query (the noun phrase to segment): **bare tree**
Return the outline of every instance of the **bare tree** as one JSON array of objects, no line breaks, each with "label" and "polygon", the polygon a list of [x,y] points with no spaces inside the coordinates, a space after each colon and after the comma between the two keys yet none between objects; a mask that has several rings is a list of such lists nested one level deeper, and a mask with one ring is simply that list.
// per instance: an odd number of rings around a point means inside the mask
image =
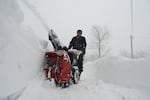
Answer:
[{"label": "bare tree", "polygon": [[107,46],[107,43],[110,36],[110,33],[108,29],[104,26],[101,26],[95,25],[92,27],[92,31],[94,35],[96,43],[96,47],[98,47],[99,58],[100,57],[104,56],[108,53],[109,49]]}]

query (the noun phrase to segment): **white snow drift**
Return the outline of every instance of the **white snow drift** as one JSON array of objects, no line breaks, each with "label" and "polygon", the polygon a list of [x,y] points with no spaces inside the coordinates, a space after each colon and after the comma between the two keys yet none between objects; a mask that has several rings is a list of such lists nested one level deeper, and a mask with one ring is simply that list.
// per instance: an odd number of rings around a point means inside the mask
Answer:
[{"label": "white snow drift", "polygon": [[[63,89],[56,87],[54,83],[44,80],[44,76],[42,72],[43,61],[44,53],[47,49],[48,39],[47,34],[44,29],[42,30],[42,26],[36,17],[32,13],[28,7],[15,0],[0,0],[0,99],[9,100],[70,100],[92,100],[90,99],[97,100],[150,100],[150,82],[149,78],[150,67],[149,69],[150,63],[149,64],[150,58],[136,59],[132,60],[118,57],[108,57],[89,62],[87,59],[86,64],[84,64],[84,71],[82,75],[81,80],[78,85],[71,85],[69,88]],[[87,56],[85,57],[92,57],[88,59],[93,59],[92,56]],[[32,14],[32,18],[27,17]],[[50,44],[51,49],[52,51],[52,47]]]}]

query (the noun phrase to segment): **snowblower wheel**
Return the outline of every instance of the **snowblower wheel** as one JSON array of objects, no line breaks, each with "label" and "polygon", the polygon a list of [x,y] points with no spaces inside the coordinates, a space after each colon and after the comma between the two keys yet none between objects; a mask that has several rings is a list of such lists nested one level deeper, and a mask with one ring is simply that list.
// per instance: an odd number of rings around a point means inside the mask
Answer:
[{"label": "snowblower wheel", "polygon": [[66,82],[62,84],[61,87],[64,88],[71,86],[70,85],[70,83],[68,82]]},{"label": "snowblower wheel", "polygon": [[80,78],[80,73],[78,69],[73,69],[73,74],[72,72],[73,75],[72,80],[74,84],[77,84],[79,82]]}]

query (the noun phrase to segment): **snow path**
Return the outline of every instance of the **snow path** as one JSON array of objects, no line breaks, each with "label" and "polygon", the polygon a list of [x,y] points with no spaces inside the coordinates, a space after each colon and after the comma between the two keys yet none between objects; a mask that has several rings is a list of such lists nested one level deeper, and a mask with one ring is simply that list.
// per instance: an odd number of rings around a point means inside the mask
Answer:
[{"label": "snow path", "polygon": [[106,83],[102,82],[104,81],[91,79],[81,77],[80,83],[76,85],[72,85],[68,88],[63,89],[55,86],[54,82],[51,82],[47,80],[44,80],[44,75],[41,75],[29,83],[25,90],[22,94],[17,100],[150,100],[150,93],[144,91],[140,91],[135,89],[131,89],[115,85]]}]

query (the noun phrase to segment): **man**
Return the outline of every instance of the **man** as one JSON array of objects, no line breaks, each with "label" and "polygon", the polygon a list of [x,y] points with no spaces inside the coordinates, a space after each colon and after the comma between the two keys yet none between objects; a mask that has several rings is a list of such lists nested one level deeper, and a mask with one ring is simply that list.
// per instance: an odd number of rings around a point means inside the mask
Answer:
[{"label": "man", "polygon": [[86,41],[86,40],[84,36],[80,36],[82,35],[82,30],[78,29],[80,30],[77,30],[77,35],[74,37],[72,39],[69,45],[68,49],[72,48],[75,49],[82,51],[82,54],[80,54],[78,62],[79,71],[82,72],[83,70],[83,57],[85,53],[86,49],[86,44],[87,46]]}]

